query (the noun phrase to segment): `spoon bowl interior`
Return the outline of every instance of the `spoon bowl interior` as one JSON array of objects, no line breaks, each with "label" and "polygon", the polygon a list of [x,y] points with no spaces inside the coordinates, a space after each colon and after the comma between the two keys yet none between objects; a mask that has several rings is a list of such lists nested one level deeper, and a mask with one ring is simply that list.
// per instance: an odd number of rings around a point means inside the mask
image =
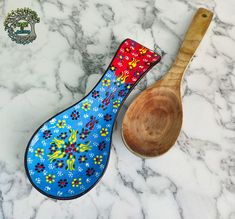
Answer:
[{"label": "spoon bowl interior", "polygon": [[161,154],[167,151],[175,142],[178,136],[182,123],[182,108],[181,101],[174,91],[166,87],[160,87],[158,88],[152,88],[148,89],[138,96],[134,102],[130,106],[124,118],[122,127],[123,139],[127,147],[133,152],[140,156],[147,157],[153,157]]}]

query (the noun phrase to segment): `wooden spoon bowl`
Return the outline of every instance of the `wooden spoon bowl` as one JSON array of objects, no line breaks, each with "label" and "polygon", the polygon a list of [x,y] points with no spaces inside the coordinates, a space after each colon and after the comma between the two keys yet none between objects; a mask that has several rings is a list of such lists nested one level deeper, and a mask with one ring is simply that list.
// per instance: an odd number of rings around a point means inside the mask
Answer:
[{"label": "wooden spoon bowl", "polygon": [[175,61],[173,65],[166,76],[139,95],[132,103],[128,109],[123,119],[122,134],[123,140],[128,149],[129,149],[134,153],[142,157],[151,157],[163,154],[173,146],[181,130],[183,116],[180,89],[181,81],[189,63],[200,43],[213,17],[213,13],[206,9],[200,8],[195,15],[186,35]]},{"label": "wooden spoon bowl", "polygon": [[178,118],[182,118],[182,107],[176,94],[170,89],[166,87],[160,87],[158,88],[151,88],[139,95],[134,104],[130,106],[124,118],[123,125],[123,140],[128,139],[128,144],[126,144],[130,150],[139,154],[146,157],[156,156],[166,152],[176,140],[179,134],[180,128],[181,130],[182,120]]}]

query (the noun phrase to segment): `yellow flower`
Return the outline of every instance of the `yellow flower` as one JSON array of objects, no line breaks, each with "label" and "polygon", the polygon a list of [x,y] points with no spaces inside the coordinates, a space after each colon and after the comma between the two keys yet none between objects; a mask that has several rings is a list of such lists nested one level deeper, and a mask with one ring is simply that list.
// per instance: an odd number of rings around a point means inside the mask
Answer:
[{"label": "yellow flower", "polygon": [[119,55],[119,59],[123,60],[122,59],[124,58],[123,55]]},{"label": "yellow flower", "polygon": [[102,155],[99,156],[98,154],[94,159],[94,164],[101,164],[102,160]]},{"label": "yellow flower", "polygon": [[37,148],[35,151],[35,156],[41,158],[42,158],[42,157],[44,154],[44,149],[42,148]]},{"label": "yellow flower", "polygon": [[72,182],[72,187],[77,187],[82,184],[81,180],[83,179],[80,178],[76,179],[75,177]]},{"label": "yellow flower", "polygon": [[82,109],[85,111],[91,110],[90,109],[91,104],[89,102],[85,102],[84,104],[83,102]]},{"label": "yellow flower", "polygon": [[131,88],[131,84],[127,84],[126,87],[128,90]]},{"label": "yellow flower", "polygon": [[116,68],[114,66],[111,66],[110,68],[113,72]]},{"label": "yellow flower", "polygon": [[54,182],[55,180],[55,175],[48,174],[46,177],[46,182],[50,183],[50,184]]},{"label": "yellow flower", "polygon": [[57,124],[55,125],[59,128],[64,128],[66,125],[66,121],[64,120],[58,120]]},{"label": "yellow flower", "polygon": [[113,106],[114,108],[118,108],[120,105],[120,100],[117,100],[113,102]]},{"label": "yellow flower", "polygon": [[109,133],[107,128],[102,128],[100,132],[101,137],[102,136],[105,136],[109,134],[107,133]]},{"label": "yellow flower", "polygon": [[108,86],[106,87],[110,86],[110,79],[104,78],[102,81],[102,86]]}]

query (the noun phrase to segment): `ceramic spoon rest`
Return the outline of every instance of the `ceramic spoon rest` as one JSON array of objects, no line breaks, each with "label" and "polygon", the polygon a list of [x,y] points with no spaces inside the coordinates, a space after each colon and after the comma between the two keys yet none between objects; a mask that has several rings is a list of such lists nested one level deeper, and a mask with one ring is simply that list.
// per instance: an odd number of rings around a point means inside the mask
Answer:
[{"label": "ceramic spoon rest", "polygon": [[104,173],[109,159],[112,130],[118,112],[123,102],[133,88],[144,74],[153,66],[160,61],[160,56],[147,48],[132,40],[126,39],[120,46],[108,68],[99,81],[90,93],[77,103],[43,123],[34,134],[28,144],[25,155],[25,165],[27,176],[34,187],[43,194],[56,199],[71,199],[79,197],[87,192],[97,183]]}]

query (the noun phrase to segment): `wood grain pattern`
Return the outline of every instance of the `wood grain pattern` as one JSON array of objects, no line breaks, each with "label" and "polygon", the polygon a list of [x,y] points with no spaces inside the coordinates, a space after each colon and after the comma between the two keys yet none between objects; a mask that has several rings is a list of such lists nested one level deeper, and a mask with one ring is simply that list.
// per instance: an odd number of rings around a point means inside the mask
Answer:
[{"label": "wood grain pattern", "polygon": [[163,154],[173,146],[181,130],[183,114],[181,96],[180,91],[180,87],[183,75],[188,65],[200,43],[213,17],[213,13],[207,9],[199,8],[196,13],[189,28],[175,61],[167,75],[139,95],[132,103],[128,109],[123,120],[122,131],[122,135],[125,145],[134,153],[142,157],[151,157]]}]

